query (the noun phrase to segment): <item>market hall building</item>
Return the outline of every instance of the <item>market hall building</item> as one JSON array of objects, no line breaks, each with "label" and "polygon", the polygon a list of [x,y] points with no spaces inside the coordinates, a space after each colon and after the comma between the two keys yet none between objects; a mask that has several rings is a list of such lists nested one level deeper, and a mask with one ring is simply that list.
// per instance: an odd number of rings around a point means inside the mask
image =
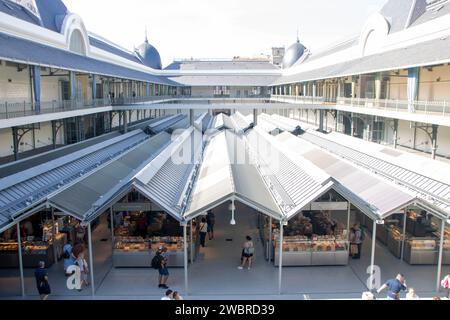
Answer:
[{"label": "market hall building", "polygon": [[[355,298],[378,284],[366,280],[373,273],[383,281],[402,271],[410,284],[423,296],[437,295],[442,277],[450,272],[450,165],[450,95],[450,1],[390,1],[367,21],[359,36],[319,52],[312,52],[298,41],[287,49],[274,48],[272,58],[237,58],[230,60],[179,60],[163,69],[158,51],[147,39],[133,52],[87,31],[80,16],[70,12],[60,0],[13,1],[0,0],[0,231],[0,297],[37,296],[33,272],[40,260],[47,264],[53,295],[61,297],[160,297],[162,292],[157,286],[157,271],[150,268],[152,258],[159,247],[166,247],[171,275],[168,284],[185,295],[215,297],[256,295],[265,296],[302,294],[312,298]],[[80,292],[67,289],[62,247],[68,242],[85,244],[91,285]],[[202,217],[210,210],[216,215],[215,240],[207,241],[205,249],[199,245],[198,229]],[[349,229],[358,221],[365,229],[360,259],[350,259]],[[246,234],[253,237],[256,251],[253,270],[237,270]]]}]

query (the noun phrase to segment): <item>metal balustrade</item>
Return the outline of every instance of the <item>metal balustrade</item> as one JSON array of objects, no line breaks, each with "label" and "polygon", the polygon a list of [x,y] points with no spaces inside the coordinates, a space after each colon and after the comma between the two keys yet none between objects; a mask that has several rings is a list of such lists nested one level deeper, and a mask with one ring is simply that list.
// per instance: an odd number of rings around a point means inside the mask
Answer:
[{"label": "metal balustrade", "polygon": [[283,102],[304,105],[328,105],[332,104],[345,106],[367,108],[377,109],[389,111],[403,112],[441,116],[450,116],[450,101],[418,101],[410,102],[406,100],[382,99],[356,98],[345,98],[339,97],[335,99],[333,98],[302,96],[280,95],[272,95],[271,97],[272,101]]},{"label": "metal balustrade", "polygon": [[0,102],[0,119],[8,119],[54,113],[72,111],[99,107],[110,106],[112,102],[108,99],[97,99],[95,100],[71,100],[43,102],[39,102],[40,108],[35,108],[37,107],[36,103],[26,102],[16,102],[12,103],[8,102]]},{"label": "metal balustrade", "polygon": [[435,115],[450,116],[450,101],[418,101],[410,102],[406,100],[380,99],[354,98],[337,98],[337,105],[343,105],[379,109],[388,111],[405,112],[416,113],[430,115]]}]

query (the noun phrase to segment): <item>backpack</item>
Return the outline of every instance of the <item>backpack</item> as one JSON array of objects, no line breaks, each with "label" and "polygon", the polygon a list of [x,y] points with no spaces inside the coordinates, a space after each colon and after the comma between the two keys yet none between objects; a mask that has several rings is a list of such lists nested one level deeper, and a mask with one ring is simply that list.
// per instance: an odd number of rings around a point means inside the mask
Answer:
[{"label": "backpack", "polygon": [[365,239],[365,231],[363,227],[361,227],[360,230],[361,235],[360,239],[362,243]]},{"label": "backpack", "polygon": [[248,247],[244,248],[244,253],[248,255],[250,255],[254,254],[255,250],[254,247]]},{"label": "backpack", "polygon": [[160,254],[156,254],[153,258],[151,262],[151,267],[154,269],[160,269],[161,267],[161,265],[163,258]]},{"label": "backpack", "polygon": [[70,254],[66,249],[63,254],[63,259],[68,259],[72,256]]}]

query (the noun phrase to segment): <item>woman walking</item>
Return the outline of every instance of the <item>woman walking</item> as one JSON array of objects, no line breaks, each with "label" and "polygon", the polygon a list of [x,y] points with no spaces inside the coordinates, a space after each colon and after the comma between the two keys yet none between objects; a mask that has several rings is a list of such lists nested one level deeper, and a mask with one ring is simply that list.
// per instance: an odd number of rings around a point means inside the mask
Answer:
[{"label": "woman walking", "polygon": [[88,278],[89,271],[87,261],[85,260],[85,256],[84,252],[81,252],[78,256],[75,262],[75,264],[80,268],[81,284],[81,288],[78,290],[80,291],[82,290],[82,286],[84,285],[87,286],[89,285]]},{"label": "woman walking", "polygon": [[244,244],[242,254],[242,262],[238,269],[243,270],[246,265],[247,263],[248,265],[248,270],[250,270],[252,265],[252,261],[254,256],[255,248],[254,249],[254,244],[251,237],[247,235],[246,240]]}]

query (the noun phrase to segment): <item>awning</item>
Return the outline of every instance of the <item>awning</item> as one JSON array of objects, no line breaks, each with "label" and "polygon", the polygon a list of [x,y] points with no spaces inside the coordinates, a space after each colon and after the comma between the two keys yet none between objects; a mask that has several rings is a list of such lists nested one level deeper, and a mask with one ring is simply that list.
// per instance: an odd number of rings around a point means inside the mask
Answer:
[{"label": "awning", "polygon": [[115,160],[64,190],[49,198],[48,203],[64,212],[74,216],[83,221],[90,221],[105,210],[113,199],[119,194],[130,188],[132,181],[136,174],[157,156],[163,150],[168,146],[171,140],[171,136],[165,132],[157,135],[145,141]]},{"label": "awning", "polygon": [[234,199],[254,208],[264,213],[279,219],[283,217],[282,213],[255,166],[246,160],[249,158],[244,139],[231,131],[226,130],[211,138],[204,152],[204,157],[193,189],[191,198],[184,216],[187,221],[223,203]]}]

